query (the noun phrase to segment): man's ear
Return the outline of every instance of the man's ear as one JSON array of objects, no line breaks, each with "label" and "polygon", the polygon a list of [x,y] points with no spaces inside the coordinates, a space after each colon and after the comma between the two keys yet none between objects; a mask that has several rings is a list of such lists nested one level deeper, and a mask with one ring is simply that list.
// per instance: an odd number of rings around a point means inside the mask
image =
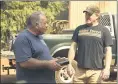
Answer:
[{"label": "man's ear", "polygon": [[100,14],[98,13],[95,14],[97,15],[95,16],[100,17]]},{"label": "man's ear", "polygon": [[100,14],[98,13],[94,14],[97,16],[97,20],[99,20],[100,16]]},{"label": "man's ear", "polygon": [[35,24],[36,28],[37,30],[39,27],[38,28],[39,24],[37,23]]},{"label": "man's ear", "polygon": [[36,28],[39,28],[37,29],[41,28],[41,24],[39,22],[37,23],[36,24]]}]

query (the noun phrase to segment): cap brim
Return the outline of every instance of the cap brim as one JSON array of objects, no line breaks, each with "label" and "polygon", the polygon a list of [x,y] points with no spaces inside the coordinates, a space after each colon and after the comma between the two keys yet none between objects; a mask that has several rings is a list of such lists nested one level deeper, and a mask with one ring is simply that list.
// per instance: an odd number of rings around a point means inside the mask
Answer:
[{"label": "cap brim", "polygon": [[87,12],[90,13],[89,11],[85,10],[84,9],[83,13]]},{"label": "cap brim", "polygon": [[83,13],[88,13],[92,15],[94,13],[92,13],[88,10],[84,10]]},{"label": "cap brim", "polygon": [[83,13],[87,12],[88,11],[83,11]]}]

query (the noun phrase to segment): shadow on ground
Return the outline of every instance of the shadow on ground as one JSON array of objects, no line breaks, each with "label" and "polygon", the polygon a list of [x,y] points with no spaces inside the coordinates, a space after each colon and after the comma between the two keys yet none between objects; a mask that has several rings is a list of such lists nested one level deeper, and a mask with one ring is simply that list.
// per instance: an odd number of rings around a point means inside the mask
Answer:
[{"label": "shadow on ground", "polygon": [[16,75],[1,75],[1,83],[15,83],[16,81]]}]

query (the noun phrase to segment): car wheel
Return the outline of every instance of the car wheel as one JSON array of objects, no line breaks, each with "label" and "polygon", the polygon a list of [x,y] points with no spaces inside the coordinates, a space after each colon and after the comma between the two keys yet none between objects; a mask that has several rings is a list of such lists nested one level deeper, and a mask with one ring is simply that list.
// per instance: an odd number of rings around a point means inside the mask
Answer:
[{"label": "car wheel", "polygon": [[[67,65],[63,66],[62,67],[59,71],[57,71],[55,72],[56,82],[57,83],[72,83],[73,82],[73,78],[74,74],[70,77],[67,73]],[[73,68],[75,68],[76,64],[76,62],[74,60],[72,63]],[[75,70],[74,71],[75,73]]]}]

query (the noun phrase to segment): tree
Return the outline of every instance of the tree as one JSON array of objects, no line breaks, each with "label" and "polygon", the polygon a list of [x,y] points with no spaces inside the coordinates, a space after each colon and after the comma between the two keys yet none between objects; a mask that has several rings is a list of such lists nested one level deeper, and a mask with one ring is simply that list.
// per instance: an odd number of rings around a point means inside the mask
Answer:
[{"label": "tree", "polygon": [[[64,10],[65,8],[64,3],[61,1],[56,1],[54,2],[48,1],[42,2],[44,1],[40,2],[42,1],[1,1],[1,6],[2,4],[1,9],[1,31],[2,31],[1,35],[2,35],[1,37],[2,43],[6,43],[6,40],[10,40],[6,38],[9,36],[7,34],[9,30],[11,32],[10,35],[17,34],[17,33],[25,28],[26,22],[25,24],[27,16],[31,14],[31,13],[35,11],[39,11],[39,10],[44,12],[46,15],[48,19],[48,23],[51,24],[51,21],[52,23],[55,19],[55,16],[60,13],[60,11]],[[48,25],[48,29],[50,29],[45,33],[50,33],[52,30],[51,25]],[[43,3],[43,7],[42,5]]]}]

